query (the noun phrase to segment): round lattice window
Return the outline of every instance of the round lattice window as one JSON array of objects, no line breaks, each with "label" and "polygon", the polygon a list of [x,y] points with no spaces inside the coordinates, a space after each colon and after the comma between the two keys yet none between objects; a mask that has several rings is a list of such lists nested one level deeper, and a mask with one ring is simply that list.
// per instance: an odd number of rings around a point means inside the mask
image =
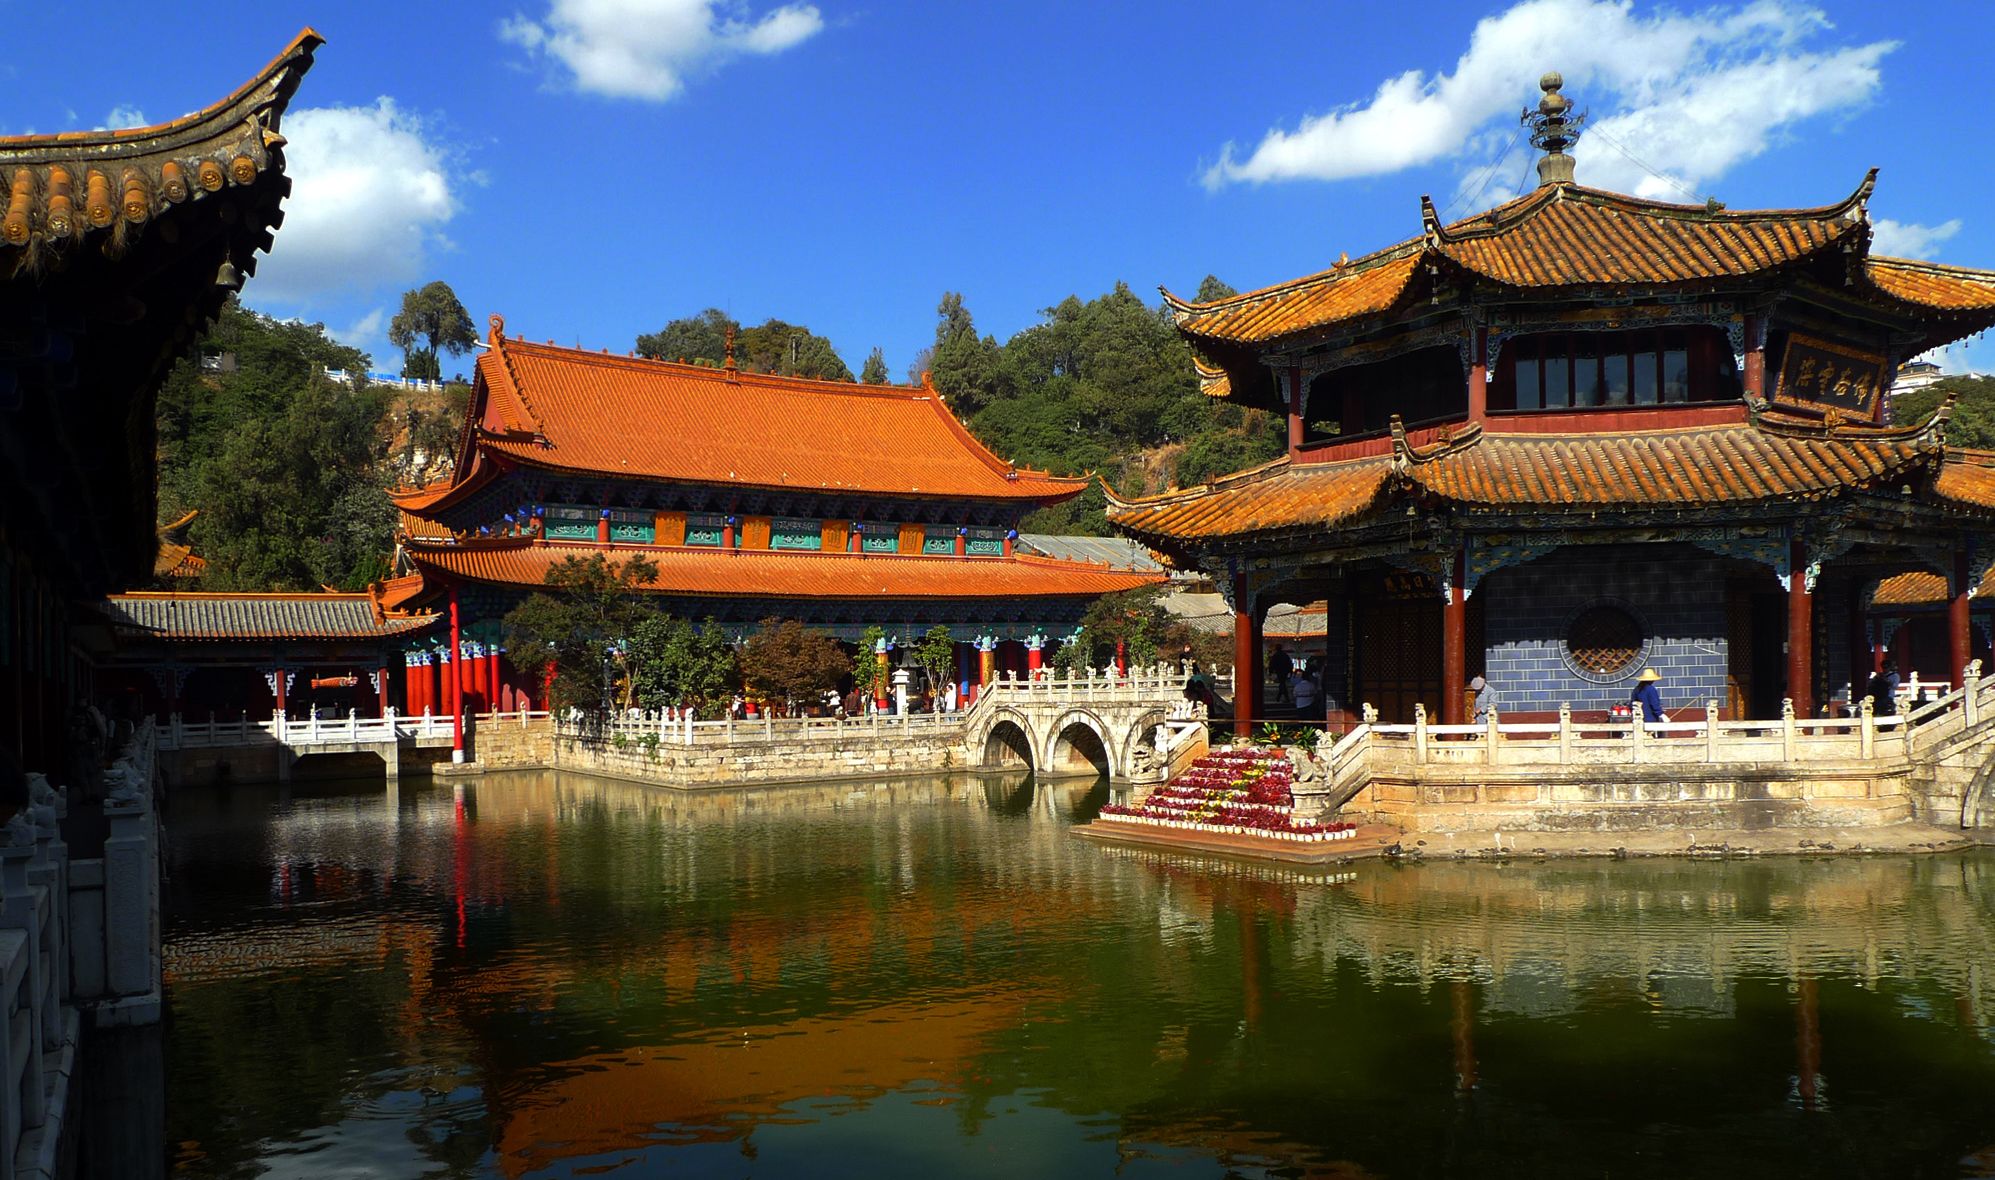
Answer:
[{"label": "round lattice window", "polygon": [[1640,623],[1626,611],[1616,606],[1603,604],[1588,608],[1575,617],[1569,626],[1566,638],[1567,657],[1577,670],[1588,677],[1611,678],[1628,670],[1642,657],[1644,640]]}]

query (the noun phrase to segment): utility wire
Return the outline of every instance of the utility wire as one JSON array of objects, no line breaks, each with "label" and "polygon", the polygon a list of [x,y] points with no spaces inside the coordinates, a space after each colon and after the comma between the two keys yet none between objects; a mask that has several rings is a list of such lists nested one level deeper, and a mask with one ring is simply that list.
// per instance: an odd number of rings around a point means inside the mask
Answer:
[{"label": "utility wire", "polygon": [[1678,190],[1696,203],[1706,202],[1710,199],[1706,194],[1701,194],[1638,157],[1616,139],[1596,126],[1588,130],[1590,136],[1600,138],[1630,161],[1653,177]]},{"label": "utility wire", "polygon": [[1478,200],[1503,164],[1522,132],[1521,125],[1486,169],[1482,180],[1473,193],[1466,198],[1458,198],[1447,207],[1447,215],[1451,218],[1457,209],[1465,206],[1471,209],[1475,208]]}]

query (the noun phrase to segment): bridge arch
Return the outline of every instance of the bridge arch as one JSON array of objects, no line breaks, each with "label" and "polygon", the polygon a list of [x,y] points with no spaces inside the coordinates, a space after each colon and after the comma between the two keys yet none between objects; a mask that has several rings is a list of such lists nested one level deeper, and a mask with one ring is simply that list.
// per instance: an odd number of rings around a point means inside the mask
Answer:
[{"label": "bridge arch", "polygon": [[1040,762],[1034,755],[1036,744],[1030,719],[1015,709],[1000,707],[980,725],[972,740],[971,750],[981,768],[1036,768]]},{"label": "bridge arch", "polygon": [[1092,709],[1071,708],[1062,713],[1045,731],[1043,738],[1043,753],[1039,765],[1045,772],[1055,774],[1078,774],[1117,775],[1122,771],[1118,756],[1121,752],[1112,727]]}]

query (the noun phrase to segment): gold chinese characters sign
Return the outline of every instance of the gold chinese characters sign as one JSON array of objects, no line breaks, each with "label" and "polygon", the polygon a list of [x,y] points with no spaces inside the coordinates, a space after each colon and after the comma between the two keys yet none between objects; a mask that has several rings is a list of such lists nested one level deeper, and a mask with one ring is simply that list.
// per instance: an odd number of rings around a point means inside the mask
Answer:
[{"label": "gold chinese characters sign", "polygon": [[1849,417],[1872,419],[1886,382],[1887,368],[1884,358],[1797,333],[1788,341],[1774,394],[1774,401],[1818,410],[1834,409]]}]

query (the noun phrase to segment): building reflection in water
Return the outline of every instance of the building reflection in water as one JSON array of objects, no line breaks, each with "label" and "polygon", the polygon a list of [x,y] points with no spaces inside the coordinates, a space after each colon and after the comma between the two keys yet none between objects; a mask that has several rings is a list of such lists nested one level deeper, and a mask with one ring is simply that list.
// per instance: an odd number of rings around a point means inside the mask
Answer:
[{"label": "building reflection in water", "polygon": [[[1659,1123],[1706,1127],[1714,1146],[1747,1160],[1801,1143],[1760,1126],[1777,1107],[1819,1118],[1950,1088],[1994,1086],[1985,967],[1995,949],[1995,863],[1986,857],[1730,862],[1363,863],[1321,872],[1107,849],[1071,837],[1072,820],[1100,805],[1099,788],[971,778],[685,793],[539,771],[381,797],[332,795],[274,808],[211,796],[180,801],[172,845],[188,908],[175,914],[167,961],[175,1017],[169,1133],[187,1170],[224,1172],[264,1153],[360,1142],[383,1119],[430,1162],[485,1158],[506,1174],[714,1145],[768,1152],[837,1114],[882,1135],[905,1123],[942,1151],[923,1111],[950,1110],[942,1139],[970,1137],[1017,1102],[1063,1114],[1077,1160],[1099,1147],[1118,1159],[1174,1154],[1349,1174],[1431,1154],[1418,1170],[1527,1165],[1551,1120],[1591,1129],[1597,1152],[1630,1159],[1655,1146],[1618,1103],[1646,1103]],[[295,1048],[314,1036],[345,1046],[322,1061]],[[240,1012],[267,1015],[267,1029],[228,1022]]]}]

